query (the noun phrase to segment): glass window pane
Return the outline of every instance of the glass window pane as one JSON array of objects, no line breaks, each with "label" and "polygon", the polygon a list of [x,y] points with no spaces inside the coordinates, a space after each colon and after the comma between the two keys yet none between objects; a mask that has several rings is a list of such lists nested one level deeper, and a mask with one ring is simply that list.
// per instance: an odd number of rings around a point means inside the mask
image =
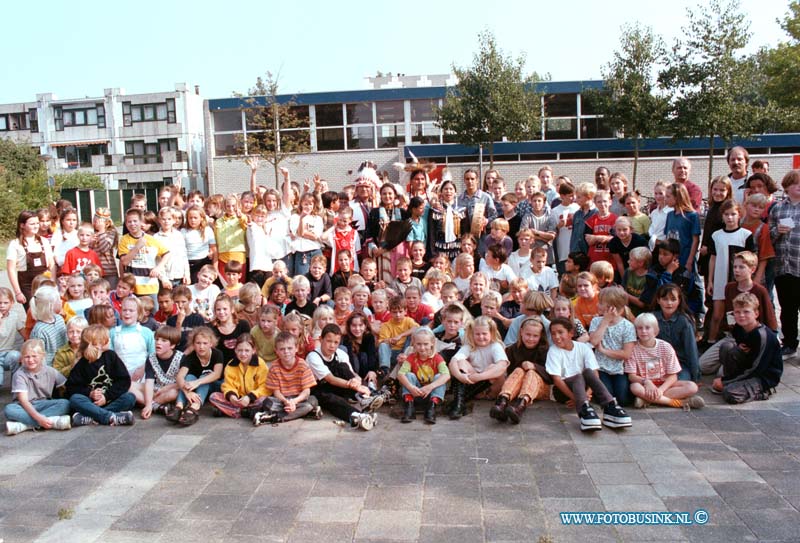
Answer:
[{"label": "glass window pane", "polygon": [[376,107],[377,123],[398,122],[404,122],[404,101],[397,101],[392,101],[376,102]]},{"label": "glass window pane", "polygon": [[348,129],[348,142],[347,140],[348,149],[371,149],[375,148],[373,131],[372,127],[354,127]]},{"label": "glass window pane", "polygon": [[157,120],[166,120],[167,116],[167,109],[166,104],[158,104],[156,110],[157,108]]},{"label": "glass window pane", "polygon": [[306,128],[310,126],[309,113],[309,106],[292,106],[288,109],[294,116],[296,121],[291,128]]},{"label": "glass window pane", "polygon": [[64,125],[67,126],[72,126],[74,123],[74,115],[72,111],[65,111],[64,114]]},{"label": "glass window pane", "polygon": [[585,139],[598,138],[611,138],[615,137],[614,131],[610,125],[602,118],[581,118],[581,138]]},{"label": "glass window pane", "polygon": [[134,154],[134,147],[133,142],[125,142],[125,154]]},{"label": "glass window pane", "polygon": [[155,109],[154,105],[146,105],[143,107],[144,111],[144,120],[146,121],[150,121],[155,120]]},{"label": "glass window pane", "polygon": [[372,103],[357,103],[355,104],[346,104],[347,113],[347,117],[346,121],[348,125],[357,124],[370,124],[373,122],[372,109]]},{"label": "glass window pane", "polygon": [[7,130],[7,118],[4,116],[0,116],[0,130]]},{"label": "glass window pane", "polygon": [[562,117],[577,116],[577,95],[574,93],[567,93],[565,94],[554,94],[545,96],[545,112],[547,117]]},{"label": "glass window pane", "polygon": [[216,156],[227,156],[241,154],[242,151],[241,146],[241,134],[218,134],[214,136],[215,142],[215,152]]},{"label": "glass window pane", "polygon": [[95,109],[89,109],[91,110],[87,110],[87,124],[93,125],[97,124],[97,110]]},{"label": "glass window pane", "polygon": [[81,110],[79,110],[74,112],[75,116],[75,120],[74,121],[76,125],[85,125],[86,123],[86,115],[85,111]]},{"label": "glass window pane", "polygon": [[282,148],[285,150],[290,150],[294,152],[302,152],[310,149],[310,130],[289,130],[287,131],[280,131],[280,137]]},{"label": "glass window pane", "polygon": [[435,120],[434,106],[438,106],[438,100],[410,100],[411,112],[411,122],[427,121],[431,121]]},{"label": "glass window pane", "polygon": [[264,130],[273,128],[273,117],[271,108],[263,107],[251,108],[245,110],[246,122],[247,130]]},{"label": "glass window pane", "polygon": [[317,129],[317,151],[345,150],[344,139],[344,128],[329,128],[327,129]]},{"label": "glass window pane", "polygon": [[546,121],[545,140],[571,139],[577,139],[577,119],[547,119]]},{"label": "glass window pane", "polygon": [[318,127],[341,126],[345,123],[343,121],[342,104],[323,104],[321,105],[316,105],[316,123]]},{"label": "glass window pane", "polygon": [[132,107],[131,111],[132,115],[132,119],[134,122],[141,121],[142,119],[142,108],[140,107]]},{"label": "glass window pane", "polygon": [[378,133],[377,148],[389,148],[398,147],[399,144],[405,142],[404,133],[404,124],[397,124],[395,125],[386,125],[378,126]]},{"label": "glass window pane", "polygon": [[433,123],[423,123],[412,126],[412,142],[425,144],[432,143],[440,143],[440,134],[441,130]]},{"label": "glass window pane", "polygon": [[130,102],[123,102],[123,113],[128,114],[131,112],[131,106]]},{"label": "glass window pane", "polygon": [[214,120],[214,129],[216,132],[227,131],[240,130],[242,129],[241,116],[241,111],[237,110],[223,110],[213,112]]},{"label": "glass window pane", "polygon": [[145,147],[144,142],[134,142],[134,154],[139,155],[144,155],[145,153]]}]

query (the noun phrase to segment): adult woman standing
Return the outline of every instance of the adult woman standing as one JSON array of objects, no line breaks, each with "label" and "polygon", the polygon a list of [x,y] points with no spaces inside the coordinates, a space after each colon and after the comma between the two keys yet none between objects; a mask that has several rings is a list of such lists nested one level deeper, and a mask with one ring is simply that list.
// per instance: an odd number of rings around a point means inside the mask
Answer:
[{"label": "adult woman standing", "polygon": [[432,207],[429,213],[428,235],[429,253],[433,256],[444,253],[452,262],[460,252],[460,235],[469,231],[469,227],[465,210],[456,204],[457,190],[452,180],[446,180],[439,186],[439,205]]},{"label": "adult woman standing", "polygon": [[388,282],[392,281],[395,275],[395,264],[398,257],[403,256],[403,244],[398,244],[394,250],[386,251],[386,242],[385,235],[386,229],[390,222],[402,221],[408,218],[407,212],[396,205],[398,195],[395,186],[390,183],[385,183],[380,189],[380,205],[369,212],[367,227],[367,237],[370,254],[378,262],[378,280]]},{"label": "adult woman standing", "polygon": [[50,245],[38,235],[40,221],[36,212],[22,211],[17,219],[16,238],[9,243],[7,254],[7,273],[16,301],[27,306],[32,294],[31,287],[34,277],[48,270],[54,278],[55,264],[53,255]]}]

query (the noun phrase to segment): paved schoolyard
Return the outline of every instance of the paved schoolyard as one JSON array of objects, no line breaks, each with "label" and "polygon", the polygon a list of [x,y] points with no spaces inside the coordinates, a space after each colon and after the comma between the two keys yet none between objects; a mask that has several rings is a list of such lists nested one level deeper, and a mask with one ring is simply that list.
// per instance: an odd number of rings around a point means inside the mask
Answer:
[{"label": "paved schoolyard", "polygon": [[[221,541],[455,541],[462,543],[489,541],[640,541],[721,541],[800,540],[800,370],[795,359],[787,368],[778,394],[768,401],[731,408],[704,390],[709,407],[689,412],[663,408],[632,410],[634,425],[632,429],[581,434],[574,413],[549,401],[532,406],[519,426],[499,425],[488,417],[489,402],[479,402],[472,414],[455,423],[443,418],[433,427],[418,421],[405,426],[381,409],[378,427],[367,433],[336,426],[331,418],[255,428],[247,422],[212,418],[206,411],[197,425],[180,429],[159,418],[122,428],[84,427],[65,432],[29,432],[13,437],[0,437],[0,540],[6,543],[31,541],[74,542]],[[559,511],[686,511],[707,510],[710,522],[703,526],[563,526]],[[10,400],[7,386],[0,393],[0,404]]]}]

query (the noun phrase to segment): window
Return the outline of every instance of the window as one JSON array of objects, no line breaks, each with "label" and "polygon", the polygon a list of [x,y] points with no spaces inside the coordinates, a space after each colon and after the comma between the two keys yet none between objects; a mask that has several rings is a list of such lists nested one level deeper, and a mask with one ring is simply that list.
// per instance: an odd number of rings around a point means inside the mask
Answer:
[{"label": "window", "polygon": [[0,115],[0,131],[7,131],[8,129],[8,116],[6,115]]},{"label": "window", "polygon": [[160,153],[162,155],[166,152],[170,151],[177,152],[178,150],[178,140],[175,138],[171,138],[169,139],[159,139],[158,141]]},{"label": "window", "polygon": [[132,123],[137,122],[164,121],[171,123],[176,123],[176,108],[174,99],[167,99],[164,103],[142,104],[132,105],[131,102],[123,102],[123,122],[124,126],[132,126]]},{"label": "window", "polygon": [[378,126],[378,133],[377,148],[389,148],[398,147],[400,143],[404,143],[405,139],[405,128],[403,124],[395,124],[391,125],[384,125]]},{"label": "window", "polygon": [[577,119],[546,119],[545,140],[577,139]]},{"label": "window", "polygon": [[344,128],[319,128],[316,130],[317,138],[317,150],[322,151],[345,150],[345,145]]},{"label": "window", "polygon": [[392,101],[376,102],[376,107],[377,123],[400,123],[404,122],[404,101]]},{"label": "window", "polygon": [[612,127],[608,125],[606,121],[602,118],[581,118],[581,138],[585,139],[598,138],[611,138],[615,137],[615,133]]},{"label": "window", "polygon": [[347,116],[346,121],[348,125],[359,124],[373,124],[372,103],[358,103],[356,104],[347,104],[346,106]]},{"label": "window", "polygon": [[79,108],[64,109],[60,106],[54,107],[54,117],[56,121],[56,130],[63,130],[63,127],[78,126],[96,125],[100,128],[105,128],[105,114],[104,105],[101,103],[89,108]]},{"label": "window", "polygon": [[242,130],[241,110],[223,110],[213,112],[214,122],[214,126],[215,132],[221,132]]},{"label": "window", "polygon": [[56,131],[64,131],[63,114],[63,109],[59,106],[54,106],[54,119],[55,127]]},{"label": "window", "polygon": [[347,145],[348,149],[375,149],[375,140],[372,126],[368,126],[366,127],[351,127],[347,129],[348,138],[347,141]]},{"label": "window", "polygon": [[321,105],[316,105],[316,123],[317,127],[335,127],[344,125],[343,112],[342,104],[325,104]]},{"label": "window", "polygon": [[107,154],[107,144],[98,144],[100,145],[76,146],[61,146],[56,148],[56,154],[58,158],[63,159],[67,162],[68,168],[72,169],[77,168],[92,167],[92,156],[101,156]]},{"label": "window", "polygon": [[566,93],[564,94],[556,94],[546,95],[544,99],[545,103],[545,111],[547,117],[566,117],[577,116],[577,94],[573,93]]},{"label": "window", "polygon": [[436,143],[440,143],[440,139],[441,129],[436,126],[433,122],[428,122],[424,123],[417,123],[412,125],[411,130],[412,130],[411,139],[413,143],[427,144]]},{"label": "window", "polygon": [[242,142],[242,138],[240,134],[216,134],[214,138],[215,142],[215,156],[234,156],[243,154],[244,150]]},{"label": "window", "polygon": [[134,164],[156,164],[163,161],[159,152],[159,143],[146,143],[143,141],[125,141],[125,151],[126,157],[133,158]]},{"label": "window", "polygon": [[438,107],[438,100],[410,100],[411,112],[411,122],[432,121],[436,120],[435,108]]},{"label": "window", "polygon": [[30,130],[35,133],[38,132],[38,110],[35,108],[30,108],[28,115],[30,126]]}]

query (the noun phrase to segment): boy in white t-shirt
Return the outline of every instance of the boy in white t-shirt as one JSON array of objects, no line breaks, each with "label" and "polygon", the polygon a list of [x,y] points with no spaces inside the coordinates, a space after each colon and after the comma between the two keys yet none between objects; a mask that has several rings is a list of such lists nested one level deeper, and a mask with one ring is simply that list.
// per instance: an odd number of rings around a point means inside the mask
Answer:
[{"label": "boy in white t-shirt", "polygon": [[[578,414],[581,431],[600,430],[603,424],[612,428],[631,427],[631,419],[604,386],[598,375],[599,366],[590,345],[573,341],[574,323],[571,319],[558,317],[552,320],[550,324],[552,343],[547,355],[546,370],[553,378],[555,387],[568,398],[567,406],[574,406]],[[593,400],[604,408],[602,423],[589,402],[586,394],[587,386],[593,391]]]},{"label": "boy in white t-shirt", "polygon": [[581,206],[574,202],[575,196],[575,188],[570,182],[564,182],[559,186],[558,190],[561,200],[561,204],[552,209],[551,214],[556,217],[558,222],[554,247],[556,254],[556,264],[559,274],[563,274],[565,270],[564,266],[570,251],[570,241],[572,233],[572,218],[574,214]]},{"label": "boy in white t-shirt", "polygon": [[548,294],[555,300],[560,283],[554,269],[546,265],[547,257],[547,249],[544,247],[536,247],[533,251],[530,268],[531,272],[526,279],[530,290],[544,292]]}]

